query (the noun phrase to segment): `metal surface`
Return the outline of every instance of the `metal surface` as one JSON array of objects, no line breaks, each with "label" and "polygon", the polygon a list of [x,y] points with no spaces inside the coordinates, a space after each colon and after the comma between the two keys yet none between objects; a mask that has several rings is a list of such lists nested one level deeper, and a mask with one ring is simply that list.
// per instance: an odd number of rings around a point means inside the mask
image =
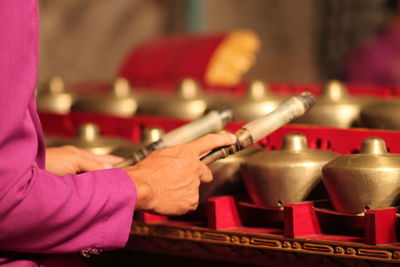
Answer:
[{"label": "metal surface", "polygon": [[233,155],[224,159],[219,160],[209,165],[213,175],[213,180],[209,183],[202,183],[200,186],[200,203],[206,202],[209,197],[224,195],[234,195],[241,194],[245,193],[245,189],[242,177],[241,176],[239,170],[241,162],[250,156],[256,153],[261,151],[261,148],[253,146],[245,149]]},{"label": "metal surface", "polygon": [[77,134],[76,138],[72,139],[63,139],[55,140],[50,144],[53,146],[72,145],[81,148],[86,149],[96,154],[101,155],[110,154],[114,150],[119,147],[124,147],[132,145],[132,143],[125,139],[117,138],[103,137],[100,132],[98,127],[94,124],[90,123],[85,123],[80,126]]},{"label": "metal surface", "polygon": [[378,137],[370,137],[363,141],[360,153],[340,157],[330,162],[324,166],[322,170],[324,183],[334,208],[339,211],[356,214],[362,213],[367,209],[372,209],[385,208],[393,205],[397,202],[400,192],[400,154],[393,154],[387,153],[387,149],[384,140]]},{"label": "metal surface", "polygon": [[50,112],[60,114],[68,114],[75,99],[74,95],[66,90],[65,85],[63,79],[59,76],[53,76],[49,81],[45,88],[38,93],[37,100],[37,107],[39,111]]},{"label": "metal surface", "polygon": [[137,109],[138,105],[138,98],[132,93],[131,88],[129,82],[123,78],[119,78],[115,80],[110,91],[107,95],[95,95],[83,97],[72,107],[73,110],[86,111],[105,114],[117,116],[122,117],[130,117],[134,115]]},{"label": "metal surface", "polygon": [[149,127],[151,128],[147,128],[143,129],[142,133],[141,142],[142,145],[147,145],[151,143],[156,142],[161,139],[161,138],[164,134],[164,130],[162,128],[156,127]]},{"label": "metal surface", "polygon": [[284,97],[271,94],[265,82],[257,80],[250,83],[247,88],[247,95],[242,99],[238,99],[234,101],[231,101],[230,105],[233,111],[235,120],[246,121],[250,121],[267,114],[275,110],[279,105],[282,102],[289,97]]},{"label": "metal surface", "polygon": [[334,80],[327,83],[324,88],[322,94],[312,109],[304,116],[294,122],[297,123],[313,124],[317,125],[342,128],[348,128],[354,126],[359,118],[360,111],[362,107],[372,102],[373,100],[367,97],[353,97],[349,95],[344,84],[338,81]]},{"label": "metal surface", "polygon": [[176,94],[172,96],[159,94],[152,97],[152,99],[147,98],[145,105],[141,106],[141,113],[146,114],[168,117],[178,118],[191,120],[201,117],[205,112],[207,108],[207,98],[201,91],[199,84],[194,79],[187,78],[182,80],[178,86]]},{"label": "metal surface", "polygon": [[308,148],[306,137],[298,133],[292,133],[285,136],[283,142],[281,150],[277,151],[267,151],[261,152],[247,158],[241,165],[241,172],[244,178],[247,190],[254,203],[261,206],[274,207],[281,207],[285,203],[304,201],[309,194],[321,181],[321,168],[325,164],[339,155],[331,151],[321,150],[312,150]]},{"label": "metal surface", "polygon": [[386,129],[396,130],[400,130],[400,121],[398,115],[400,112],[400,100],[396,99],[398,100],[393,100],[383,101],[364,107],[361,111],[361,119],[362,125],[369,128]]}]

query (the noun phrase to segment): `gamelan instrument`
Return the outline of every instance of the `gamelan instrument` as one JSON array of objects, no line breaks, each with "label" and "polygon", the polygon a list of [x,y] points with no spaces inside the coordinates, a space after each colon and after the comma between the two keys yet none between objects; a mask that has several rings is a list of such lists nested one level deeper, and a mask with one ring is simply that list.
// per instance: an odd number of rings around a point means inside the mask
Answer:
[{"label": "gamelan instrument", "polygon": [[235,144],[215,149],[201,159],[201,161],[208,165],[219,159],[225,158],[229,155],[236,153],[238,151],[250,146],[287,123],[305,114],[316,101],[313,95],[309,92],[304,92],[299,95],[290,98],[284,102],[274,111],[248,123],[242,128],[235,132],[238,141]]},{"label": "gamelan instrument", "polygon": [[277,95],[271,93],[269,88],[265,82],[259,80],[255,80],[247,85],[246,92],[246,96],[240,99],[236,99],[236,101],[231,101],[230,105],[231,104],[234,115],[235,120],[242,121],[250,121],[258,118],[271,112],[277,108],[283,101],[289,98]]},{"label": "gamelan instrument", "polygon": [[248,193],[252,201],[257,205],[275,208],[283,208],[283,204],[304,201],[309,197],[325,198],[322,180],[321,170],[324,165],[340,155],[328,150],[310,149],[307,142],[306,136],[300,133],[291,132],[283,137],[281,150],[265,150],[250,156],[243,161],[240,168]]},{"label": "gamelan instrument", "polygon": [[126,139],[115,137],[108,137],[102,135],[99,128],[96,124],[92,123],[84,123],[79,126],[76,136],[72,139],[58,138],[53,137],[52,140],[48,140],[47,146],[51,147],[55,147],[67,145],[71,145],[88,150],[95,154],[100,155],[104,155],[112,153],[115,150],[122,147],[131,147],[136,145]]},{"label": "gamelan instrument", "polygon": [[186,143],[194,140],[208,133],[222,129],[226,124],[232,121],[233,117],[232,111],[229,109],[222,109],[220,110],[215,110],[211,111],[204,116],[192,122],[182,126],[167,133],[158,141],[152,143],[148,145],[136,152],[133,152],[130,157],[115,165],[114,167],[120,168],[135,164],[145,158],[151,152],[158,149]]},{"label": "gamelan instrument", "polygon": [[110,153],[114,155],[124,158],[129,158],[132,153],[139,150],[143,147],[154,142],[156,142],[161,139],[161,138],[164,134],[164,130],[162,128],[156,127],[151,127],[149,128],[147,127],[142,130],[141,137],[141,142],[139,143],[133,143],[129,145],[121,147],[119,147]]},{"label": "gamelan instrument", "polygon": [[369,97],[353,96],[349,94],[345,84],[336,80],[332,80],[325,84],[321,95],[318,99],[313,109],[304,116],[293,122],[296,123],[300,123],[317,125],[331,127],[344,128],[348,128],[356,126],[359,124],[360,109],[374,100]]},{"label": "gamelan instrument", "polygon": [[368,106],[364,107],[361,111],[361,121],[363,126],[367,128],[371,128],[393,130],[400,130],[400,122],[398,118],[398,115],[400,111],[400,99],[392,99],[390,100],[386,100],[374,103]]},{"label": "gamelan instrument", "polygon": [[400,154],[388,153],[385,141],[381,138],[377,137],[369,137],[362,142],[361,146],[360,153],[341,156],[326,164],[322,169],[323,180],[333,206],[337,211],[346,213],[355,214],[363,213],[369,209],[380,209],[395,206],[400,196]]},{"label": "gamelan instrument", "polygon": [[116,116],[121,117],[129,117],[134,116],[136,112],[138,107],[139,97],[137,93],[132,93],[132,89],[129,83],[129,81],[123,78],[117,78],[114,82],[108,94],[104,95],[93,95],[81,96],[80,100],[75,103],[71,108],[75,111],[82,111],[91,112]]},{"label": "gamelan instrument", "polygon": [[43,89],[38,91],[37,100],[37,106],[38,110],[44,112],[48,112],[60,114],[68,114],[70,111],[72,106],[76,100],[76,96],[71,92],[67,90],[63,79],[59,76],[53,76],[46,85]]}]

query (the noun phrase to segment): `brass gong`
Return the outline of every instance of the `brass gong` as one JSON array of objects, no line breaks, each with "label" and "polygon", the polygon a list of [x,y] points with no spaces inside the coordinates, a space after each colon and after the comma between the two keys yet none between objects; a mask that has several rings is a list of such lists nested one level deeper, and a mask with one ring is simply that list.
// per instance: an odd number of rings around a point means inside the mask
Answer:
[{"label": "brass gong", "polygon": [[323,150],[313,150],[308,148],[306,137],[302,134],[298,133],[292,133],[285,136],[283,141],[282,148],[277,151],[263,151],[247,158],[241,165],[241,172],[244,178],[247,190],[254,203],[261,206],[276,207],[281,207],[286,203],[304,201],[309,194],[321,181],[321,168],[325,164],[338,156],[338,154],[331,151]]},{"label": "brass gong", "polygon": [[400,154],[391,154],[387,152],[385,141],[378,137],[372,137],[365,139],[362,143],[360,153],[342,156],[330,162],[324,166],[322,170],[323,176],[323,181],[328,192],[331,201],[335,209],[339,211],[355,214],[362,213],[367,209],[372,209],[385,208],[393,205],[397,202],[400,192]]},{"label": "brass gong", "polygon": [[147,97],[146,105],[140,108],[143,114],[147,114],[161,116],[192,120],[201,117],[205,112],[207,108],[207,97],[203,93],[198,83],[194,80],[190,78],[186,78],[179,83],[176,94],[172,96],[159,94],[157,95],[153,93],[153,99],[151,100]]},{"label": "brass gong", "polygon": [[382,129],[396,130],[400,130],[400,122],[399,118],[400,110],[400,99],[392,99],[394,100],[381,101],[370,105],[365,107],[361,111],[361,119],[363,127]]},{"label": "brass gong", "polygon": [[132,145],[130,141],[120,138],[116,138],[106,137],[102,136],[99,129],[95,124],[91,123],[86,123],[81,125],[78,130],[77,136],[73,139],[65,139],[53,140],[50,146],[55,146],[72,145],[81,148],[89,150],[95,154],[102,155],[109,154],[117,148]]},{"label": "brass gong", "polygon": [[73,107],[73,110],[84,111],[99,113],[117,116],[122,117],[130,117],[134,115],[137,109],[138,105],[138,101],[137,97],[133,94],[129,81],[123,78],[117,78],[114,82],[112,87],[109,93],[105,95],[94,95],[82,97]]},{"label": "brass gong", "polygon": [[204,183],[200,185],[200,203],[206,202],[208,198],[215,196],[224,195],[232,195],[241,194],[245,193],[245,190],[243,180],[239,171],[240,165],[246,158],[258,152],[262,151],[262,149],[256,146],[252,146],[227,157],[228,158],[221,159],[213,163],[209,166],[212,172],[213,176],[212,182],[208,183]]},{"label": "brass gong", "polygon": [[136,144],[133,143],[129,145],[117,148],[117,149],[111,152],[111,154],[125,158],[129,157],[133,153],[139,150],[140,148],[157,141],[161,138],[164,133],[163,129],[157,127],[153,127],[151,128],[145,128],[142,132],[141,142]]},{"label": "brass gong", "polygon": [[269,93],[269,89],[264,81],[255,80],[248,85],[245,97],[231,102],[229,106],[231,106],[233,111],[234,117],[235,120],[244,121],[250,121],[267,114],[275,110],[279,105],[282,102],[287,98]]},{"label": "brass gong", "polygon": [[53,76],[48,82],[44,88],[38,93],[37,98],[37,107],[39,111],[56,113],[59,114],[67,114],[69,113],[74,102],[76,98],[73,93],[66,91],[64,80],[59,76]]},{"label": "brass gong", "polygon": [[361,108],[367,104],[371,103],[372,99],[367,97],[354,97],[349,95],[346,87],[343,83],[336,80],[332,80],[326,84],[320,97],[315,104],[306,114],[295,121],[295,123],[299,123],[312,124],[331,127],[346,128],[352,127],[357,121],[359,118]]}]

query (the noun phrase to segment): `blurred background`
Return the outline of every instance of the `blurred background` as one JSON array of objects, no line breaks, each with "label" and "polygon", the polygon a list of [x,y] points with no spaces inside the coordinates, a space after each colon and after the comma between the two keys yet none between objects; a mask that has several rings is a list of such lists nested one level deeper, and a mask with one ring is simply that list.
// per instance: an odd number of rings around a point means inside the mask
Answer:
[{"label": "blurred background", "polygon": [[167,1],[157,0],[40,0],[41,26],[40,65],[39,80],[44,81],[55,75],[60,75],[70,81],[110,81],[115,78],[125,57],[140,43],[168,34],[206,34],[224,32],[240,28],[251,28],[258,36],[261,42],[261,48],[251,69],[245,74],[245,78],[284,82],[317,82],[332,79],[338,79],[350,82],[374,84],[397,84],[400,80],[400,34],[398,4],[398,0],[304,0],[300,1],[284,0],[171,0]]}]

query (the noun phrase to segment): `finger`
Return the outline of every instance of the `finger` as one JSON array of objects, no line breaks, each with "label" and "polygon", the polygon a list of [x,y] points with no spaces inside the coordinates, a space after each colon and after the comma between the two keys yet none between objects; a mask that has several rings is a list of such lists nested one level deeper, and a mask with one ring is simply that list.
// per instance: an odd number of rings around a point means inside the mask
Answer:
[{"label": "finger", "polygon": [[97,161],[85,156],[80,156],[76,163],[79,170],[79,172],[85,172],[89,171],[100,170],[106,168],[102,162]]},{"label": "finger", "polygon": [[105,168],[111,168],[113,165],[118,163],[122,161],[124,159],[122,158],[117,156],[111,155],[99,155],[95,154],[88,150],[83,149],[79,149],[79,152],[81,155],[93,160],[102,163]]},{"label": "finger", "polygon": [[197,200],[197,201],[193,203],[188,211],[184,213],[195,211],[198,207],[199,201],[199,196]]},{"label": "finger", "polygon": [[199,166],[200,177],[200,181],[203,183],[208,183],[212,181],[213,179],[213,177],[212,172],[208,166],[202,163],[200,163]]},{"label": "finger", "polygon": [[216,148],[228,145],[230,145],[236,142],[236,136],[230,133],[220,133],[218,134],[209,134],[198,139],[193,142],[186,144],[192,148],[190,148],[196,155],[200,157],[212,150]]},{"label": "finger", "polygon": [[93,155],[93,159],[97,160],[97,161],[101,162],[106,165],[110,165],[111,166],[120,162],[124,159],[122,158],[117,156],[111,155]]}]

